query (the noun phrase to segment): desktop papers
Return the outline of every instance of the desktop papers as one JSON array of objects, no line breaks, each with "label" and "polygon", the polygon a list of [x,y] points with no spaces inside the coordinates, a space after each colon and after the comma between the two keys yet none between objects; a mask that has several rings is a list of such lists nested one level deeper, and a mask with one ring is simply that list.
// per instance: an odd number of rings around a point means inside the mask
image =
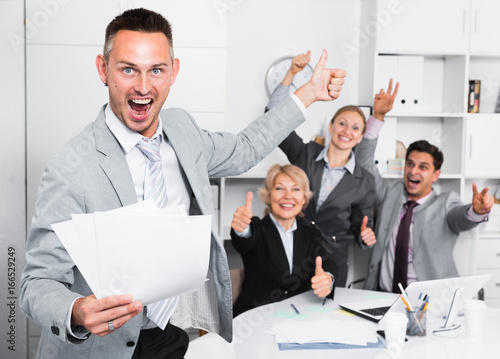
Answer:
[{"label": "desktop papers", "polygon": [[121,294],[131,294],[135,300],[139,300],[146,305],[198,289],[206,280],[209,258],[211,235],[211,216],[187,216],[184,208],[166,209],[157,209],[153,201],[145,201],[140,203],[111,211],[72,215],[72,220],[51,225],[54,231],[72,258],[97,298]]},{"label": "desktop papers", "polygon": [[379,340],[376,333],[376,325],[373,323],[351,322],[346,321],[325,319],[310,321],[287,321],[275,324],[270,328],[266,332],[275,336],[281,350],[294,348],[297,349],[302,345],[306,345],[308,349],[314,349],[314,345],[319,345],[318,349],[335,348],[339,347],[346,348],[350,346],[372,346],[375,342],[378,347]]}]

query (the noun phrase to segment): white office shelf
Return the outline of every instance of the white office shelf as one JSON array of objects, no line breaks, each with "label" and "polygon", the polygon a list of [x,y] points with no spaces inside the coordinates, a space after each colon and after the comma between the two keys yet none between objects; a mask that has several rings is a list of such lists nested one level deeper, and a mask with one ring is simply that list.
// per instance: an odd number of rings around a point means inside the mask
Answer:
[{"label": "white office shelf", "polygon": [[[457,191],[464,203],[470,203],[472,196],[472,183],[476,183],[479,190],[488,186],[492,195],[500,185],[500,165],[496,157],[500,151],[500,113],[495,113],[500,91],[500,43],[497,38],[500,27],[497,15],[500,11],[500,2],[476,0],[420,0],[400,0],[397,19],[379,27],[373,43],[363,48],[360,54],[360,66],[365,66],[360,87],[360,103],[368,103],[381,88],[386,89],[389,77],[400,83],[399,92],[392,112],[380,134],[377,157],[379,164],[394,157],[393,143],[398,140],[407,146],[415,140],[425,139],[441,148],[444,155],[443,172],[435,186],[437,191]],[[500,254],[500,205],[495,204],[490,214],[490,221],[481,224],[475,236],[481,239],[478,244],[480,256],[489,256],[493,247]],[[366,24],[376,20],[377,14],[391,12],[391,0],[362,1],[362,23]],[[479,114],[468,113],[469,80],[481,80]],[[486,300],[497,300],[500,304],[500,290],[488,290],[484,293]],[[475,267],[476,272],[492,269],[484,267],[482,258],[478,258]],[[500,284],[500,257],[495,256],[497,276]],[[383,178],[391,182],[403,176],[383,174]],[[422,16],[426,18],[426,25],[418,30],[416,24]],[[430,14],[428,10],[431,4],[433,9]]]},{"label": "white office shelf", "polygon": [[384,56],[391,55],[395,55],[418,56],[435,57],[454,56],[462,56],[466,55],[466,52],[446,52],[448,53],[433,51],[422,52],[408,51],[394,49],[390,50],[384,49],[379,52],[379,55]]},{"label": "white office shelf", "polygon": [[439,112],[397,112],[392,113],[391,111],[390,116],[393,117],[397,117],[401,118],[410,117],[415,118],[413,117],[424,118],[457,118],[464,117],[465,113],[451,113],[447,112],[443,113]]}]

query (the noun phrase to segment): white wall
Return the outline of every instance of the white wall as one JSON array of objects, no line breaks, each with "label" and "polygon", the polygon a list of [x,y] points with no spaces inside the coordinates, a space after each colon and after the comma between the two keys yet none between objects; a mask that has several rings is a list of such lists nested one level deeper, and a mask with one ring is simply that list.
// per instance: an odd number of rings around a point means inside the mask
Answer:
[{"label": "white wall", "polygon": [[[343,50],[344,44],[355,44],[360,18],[360,0],[351,1],[339,0],[297,0],[277,1],[254,0],[250,1],[235,1],[238,5],[227,11],[228,27],[227,102],[227,114],[226,131],[237,132],[263,112],[268,100],[264,85],[265,75],[270,65],[280,57],[311,51],[311,66],[316,64],[323,48],[327,50],[329,55],[327,66],[334,68],[342,68],[347,71],[346,83],[338,100],[330,103],[315,103],[308,110],[308,121],[299,128],[298,132],[306,141],[323,132],[324,122],[330,119],[338,108],[348,104],[357,104],[359,61],[358,56],[352,56]],[[252,171],[266,170],[271,164],[278,162],[286,163],[286,157],[277,149]]]}]

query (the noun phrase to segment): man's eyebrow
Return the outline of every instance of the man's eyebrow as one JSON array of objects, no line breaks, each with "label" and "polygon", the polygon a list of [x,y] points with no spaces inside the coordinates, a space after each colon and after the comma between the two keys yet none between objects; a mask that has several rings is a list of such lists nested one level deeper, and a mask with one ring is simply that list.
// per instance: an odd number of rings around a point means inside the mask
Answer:
[{"label": "man's eyebrow", "polygon": [[162,63],[154,64],[150,67],[154,68],[156,67],[167,66],[168,68],[168,63],[164,62],[160,62]]},{"label": "man's eyebrow", "polygon": [[[133,63],[127,61],[121,60],[116,63],[120,64],[125,65],[132,67],[137,67],[137,65]],[[165,66],[169,67],[167,66],[169,65],[165,62],[162,62],[160,63],[151,65],[150,67],[153,68]]]},{"label": "man's eyebrow", "polygon": [[122,61],[119,61],[116,63],[126,65],[132,67],[136,67],[136,64],[126,61],[120,60]]},{"label": "man's eyebrow", "polygon": [[416,162],[410,159],[407,160],[410,161],[417,165],[425,165],[430,166],[430,163],[424,161]]}]

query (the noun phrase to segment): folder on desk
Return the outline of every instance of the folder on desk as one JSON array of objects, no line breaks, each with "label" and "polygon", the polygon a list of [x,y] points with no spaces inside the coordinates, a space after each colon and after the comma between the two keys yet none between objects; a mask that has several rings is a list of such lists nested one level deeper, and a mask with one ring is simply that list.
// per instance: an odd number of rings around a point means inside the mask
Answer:
[{"label": "folder on desk", "polygon": [[379,338],[378,341],[373,343],[368,343],[365,345],[356,345],[340,343],[319,342],[317,343],[306,343],[302,344],[296,343],[278,343],[279,350],[314,350],[337,349],[356,349],[379,348],[385,348],[385,346]]},{"label": "folder on desk", "polygon": [[303,320],[297,321],[288,321],[275,324],[265,332],[275,336],[276,342],[280,350],[330,349],[350,349],[363,348],[384,347],[376,333],[376,325],[368,322],[350,322],[327,319],[321,319],[310,321]]}]

